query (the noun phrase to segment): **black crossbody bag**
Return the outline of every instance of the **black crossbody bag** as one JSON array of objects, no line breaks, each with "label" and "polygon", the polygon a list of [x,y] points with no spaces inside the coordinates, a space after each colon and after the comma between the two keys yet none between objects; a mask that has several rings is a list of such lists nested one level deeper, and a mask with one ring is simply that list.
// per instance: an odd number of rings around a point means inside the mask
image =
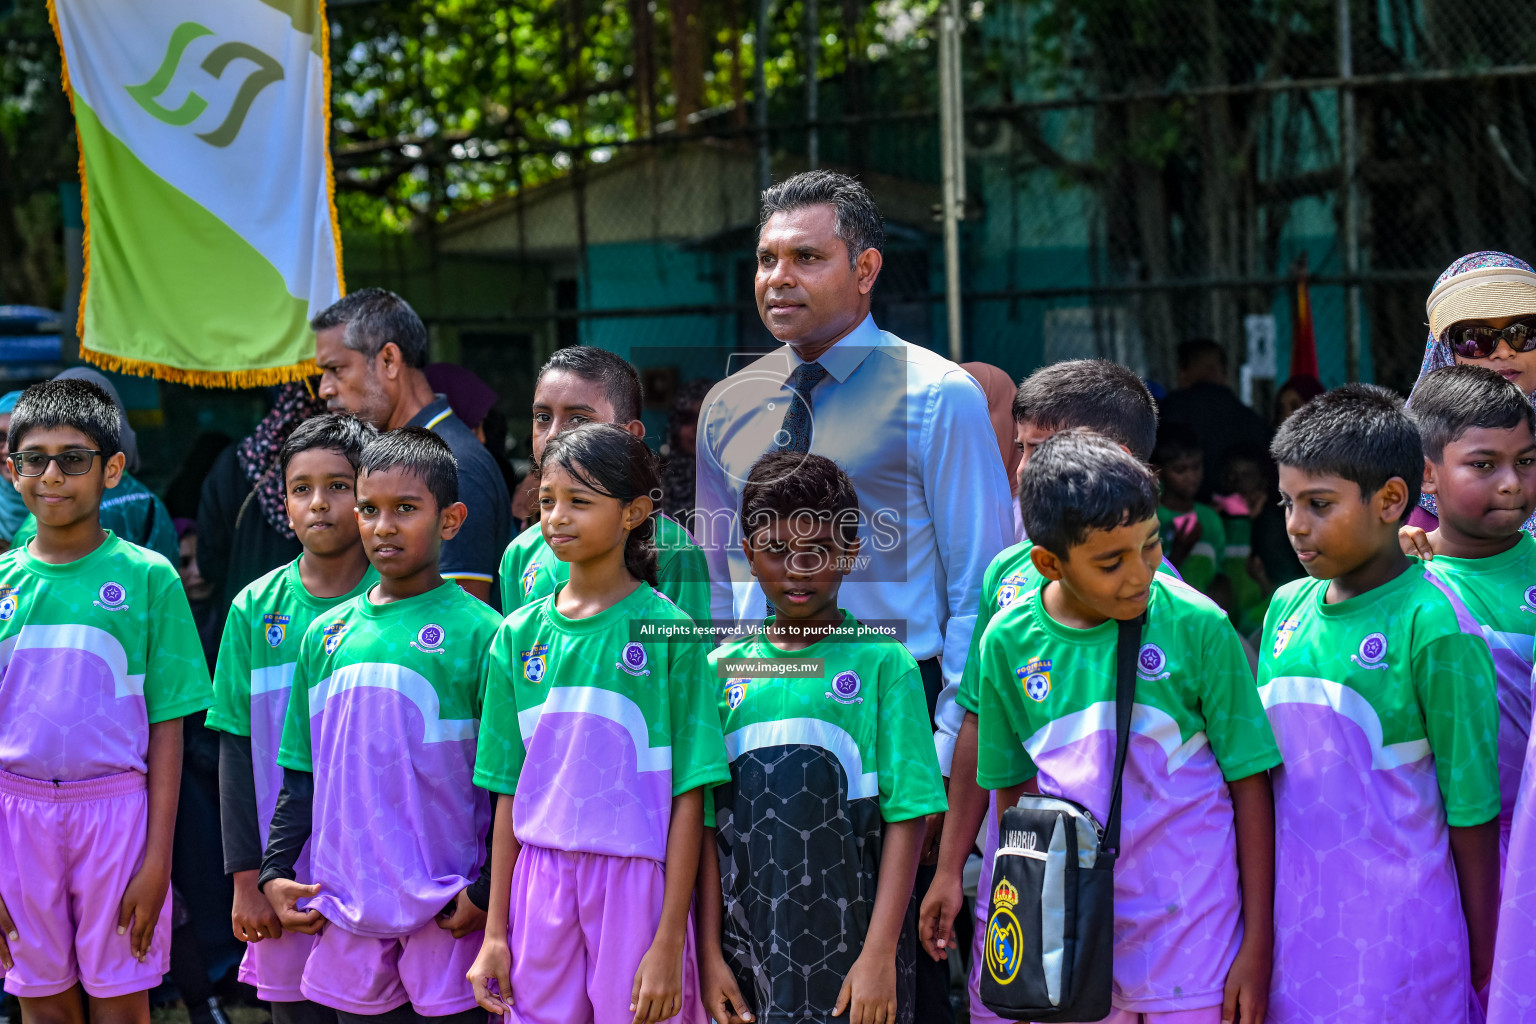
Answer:
[{"label": "black crossbody bag", "polygon": [[1113,870],[1119,853],[1122,779],[1128,744],[1143,616],[1119,623],[1116,657],[1116,742],[1112,793],[1107,820],[1102,829],[1088,808],[1071,800],[1029,793],[1003,813],[991,888],[979,992],[986,1007],[1003,1018],[1044,1023],[1101,1021],[1111,1012],[1114,918]]}]

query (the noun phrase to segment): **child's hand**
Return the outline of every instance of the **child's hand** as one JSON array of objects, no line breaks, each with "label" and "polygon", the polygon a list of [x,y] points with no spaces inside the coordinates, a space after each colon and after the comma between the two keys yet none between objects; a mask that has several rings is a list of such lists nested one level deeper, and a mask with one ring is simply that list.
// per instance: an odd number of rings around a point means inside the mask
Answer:
[{"label": "child's hand", "polygon": [[[505,937],[487,935],[467,976],[472,985],[476,1001],[481,1008],[492,1014],[504,1015],[513,1003],[510,981],[510,951]],[[492,992],[490,987],[494,983],[496,991]]]},{"label": "child's hand", "polygon": [[259,942],[264,938],[278,938],[282,932],[282,926],[270,903],[256,887],[258,872],[254,870],[234,872],[234,896],[231,918],[234,937],[239,941],[249,943]]},{"label": "child's hand", "polygon": [[1272,969],[1272,955],[1268,945],[1243,941],[1227,976],[1221,1018],[1223,1024],[1263,1024],[1266,1016]]},{"label": "child's hand", "polygon": [[631,1024],[655,1024],[678,1014],[682,1008],[682,968],[683,944],[681,936],[665,940],[658,936],[642,959],[634,977],[630,1008],[634,1014]]},{"label": "child's hand", "polygon": [[1434,552],[1428,540],[1428,534],[1422,528],[1409,525],[1400,526],[1398,535],[1400,547],[1403,554],[1428,561],[1433,559]]},{"label": "child's hand", "polygon": [[922,902],[918,918],[918,937],[925,951],[935,961],[947,960],[950,950],[955,944],[954,922],[964,906],[963,882],[960,876],[947,872],[936,873]]},{"label": "child's hand", "polygon": [[130,934],[130,952],[140,962],[145,961],[158,919],[169,889],[169,873],[151,868],[147,863],[133,876],[125,890],[120,907],[117,930],[119,935]]},{"label": "child's hand", "polygon": [[9,947],[9,942],[18,940],[19,936],[4,901],[0,898],[0,965],[10,972],[14,967],[14,962]]},{"label": "child's hand", "polygon": [[321,884],[303,885],[291,879],[275,878],[266,883],[262,890],[284,929],[302,934],[319,934],[327,921],[316,909],[299,910],[296,905],[298,900],[316,897],[321,891]]},{"label": "child's hand", "polygon": [[453,938],[458,939],[485,928],[487,917],[486,912],[475,906],[468,897],[466,887],[444,909],[437,917],[437,923],[440,928],[450,931]]},{"label": "child's hand", "polygon": [[756,1020],[744,1000],[734,975],[719,952],[701,952],[699,957],[700,979],[702,1002],[716,1024],[740,1024]]},{"label": "child's hand", "polygon": [[847,1009],[849,1016],[849,1024],[894,1024],[896,1017],[896,972],[894,955],[871,955],[867,945],[865,952],[860,954],[844,980],[831,1016],[839,1016]]}]

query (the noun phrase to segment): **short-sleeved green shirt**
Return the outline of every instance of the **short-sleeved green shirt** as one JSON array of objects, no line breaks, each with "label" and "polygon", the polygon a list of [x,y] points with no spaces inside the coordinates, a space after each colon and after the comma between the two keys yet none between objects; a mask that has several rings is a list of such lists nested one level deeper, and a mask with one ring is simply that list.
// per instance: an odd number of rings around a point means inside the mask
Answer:
[{"label": "short-sleeved green shirt", "polygon": [[201,645],[177,571],[160,555],[108,533],[92,553],[67,564],[50,564],[35,559],[24,544],[0,554],[0,770],[34,779],[73,781],[147,770],[149,726],[208,708],[212,693]]},{"label": "short-sleeved green shirt", "polygon": [[[723,951],[760,1020],[827,1019],[843,980],[862,947],[877,892],[883,824],[944,811],[946,802],[916,662],[900,643],[829,638],[797,651],[782,651],[760,636],[720,647],[710,656],[731,765],[730,782],[715,789],[712,807],[725,899]],[[801,660],[822,660],[822,672],[814,678],[793,678],[763,672],[719,677],[732,661],[789,664]],[[851,629],[857,622],[845,611],[843,625]]]},{"label": "short-sleeved green shirt", "polygon": [[[1184,581],[1202,592],[1207,591],[1215,577],[1221,573],[1227,544],[1222,518],[1212,506],[1196,501],[1194,510],[1201,528],[1201,536],[1179,567],[1179,572]],[[1157,509],[1162,542],[1165,553],[1172,550],[1174,537],[1173,521],[1181,514],[1160,504]]]},{"label": "short-sleeved green shirt", "polygon": [[294,675],[305,633],[316,617],[366,592],[379,578],[369,566],[357,586],[345,595],[333,598],[316,598],[304,588],[297,559],[248,584],[235,599],[226,620],[214,676],[214,702],[207,716],[207,727],[231,734],[250,737],[259,827],[263,841],[282,782],[282,770],[276,761]]},{"label": "short-sleeved green shirt", "polygon": [[730,778],[703,644],[689,640],[645,639],[638,627],[686,617],[670,599],[642,582],[630,595],[595,616],[572,620],[555,607],[556,594],[519,608],[501,626],[490,646],[475,775],[477,785],[514,797],[514,828],[521,843],[564,851],[665,860],[673,796]]},{"label": "short-sleeved green shirt", "polygon": [[[708,623],[711,615],[708,567],[705,555],[684,527],[662,514],[655,515],[655,541],[658,552],[657,588],[698,624]],[[540,524],[535,521],[513,540],[504,553],[500,568],[503,613],[507,614],[552,594],[569,579],[569,564],[558,559],[543,537]]]}]

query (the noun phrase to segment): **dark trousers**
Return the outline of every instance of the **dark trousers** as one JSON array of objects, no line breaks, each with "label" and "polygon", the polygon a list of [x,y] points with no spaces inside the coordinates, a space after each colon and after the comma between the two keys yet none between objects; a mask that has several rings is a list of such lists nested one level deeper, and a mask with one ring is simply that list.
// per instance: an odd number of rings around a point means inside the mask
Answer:
[{"label": "dark trousers", "polygon": [[[921,1024],[952,1024],[954,1019],[950,999],[949,965],[943,961],[933,961],[919,945],[916,961],[915,1021]],[[943,680],[938,657],[921,660],[919,666],[931,723],[935,712],[937,699],[943,687]],[[914,902],[920,907],[936,872],[936,866],[919,864],[914,890]]]}]

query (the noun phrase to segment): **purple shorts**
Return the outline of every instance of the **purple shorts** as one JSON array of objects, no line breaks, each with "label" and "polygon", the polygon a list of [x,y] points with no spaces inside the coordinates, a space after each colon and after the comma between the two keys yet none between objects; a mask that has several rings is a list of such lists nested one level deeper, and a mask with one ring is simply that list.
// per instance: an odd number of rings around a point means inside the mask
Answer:
[{"label": "purple shorts", "polygon": [[124,891],[144,860],[147,826],[146,776],[135,771],[82,781],[54,782],[35,780],[0,771],[0,892],[20,937],[9,943],[15,966],[9,973],[0,968],[5,991],[19,997],[40,998],[66,991],[79,982],[90,997],[109,998],[147,990],[157,985],[169,968],[171,898],[164,900],[145,961],[141,963],[130,952],[131,933],[117,935],[117,922]]},{"label": "purple shorts", "polygon": [[[634,1017],[629,1008],[636,969],[653,942],[662,911],[665,881],[663,864],[651,859],[558,851],[535,846],[523,846],[514,868],[509,915],[509,937],[513,999],[507,1024],[566,1024],[579,1021],[626,1024]],[[693,928],[690,918],[682,961],[682,1012],[667,1020],[686,1024],[709,1024],[700,996]]]},{"label": "purple shorts", "polygon": [[306,998],[301,992],[301,981],[308,958],[317,937],[285,930],[278,938],[266,938],[248,944],[238,972],[238,980],[256,988],[259,999],[270,1002],[296,1002]]},{"label": "purple shorts", "polygon": [[483,932],[477,931],[457,940],[434,921],[403,938],[385,939],[360,936],[328,923],[314,941],[301,981],[301,997],[337,1010],[360,1015],[377,1015],[408,1003],[422,1016],[445,1016],[474,1008],[477,1004],[467,975],[483,942]]}]

